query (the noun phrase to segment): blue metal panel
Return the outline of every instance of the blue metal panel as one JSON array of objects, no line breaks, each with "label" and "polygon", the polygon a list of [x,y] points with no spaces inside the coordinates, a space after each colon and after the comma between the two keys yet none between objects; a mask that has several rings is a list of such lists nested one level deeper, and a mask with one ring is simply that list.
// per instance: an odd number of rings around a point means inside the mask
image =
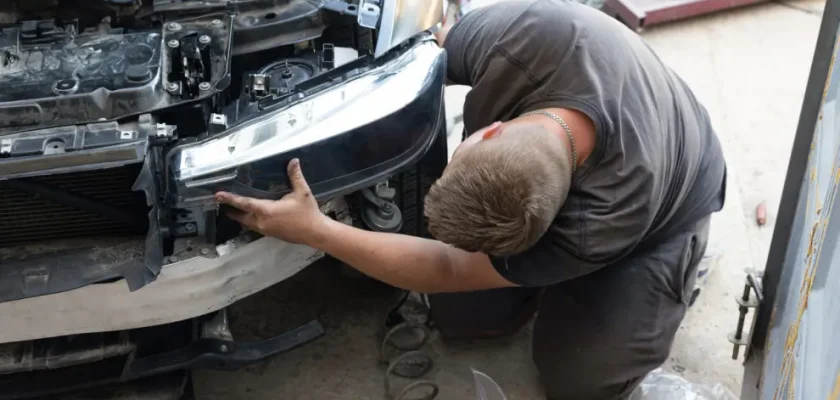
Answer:
[{"label": "blue metal panel", "polygon": [[829,0],[824,16],[783,194],[779,217],[772,243],[764,279],[765,304],[760,307],[755,324],[750,353],[747,359],[743,398],[776,399],[823,399],[836,400],[840,398],[840,284],[840,210],[836,210],[840,183],[840,67],[834,61],[839,53],[840,0]]}]

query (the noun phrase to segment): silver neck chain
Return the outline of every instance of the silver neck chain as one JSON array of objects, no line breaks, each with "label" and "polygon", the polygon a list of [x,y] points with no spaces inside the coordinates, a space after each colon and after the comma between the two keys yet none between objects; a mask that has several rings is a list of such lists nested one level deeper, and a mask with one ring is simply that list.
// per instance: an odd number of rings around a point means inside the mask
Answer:
[{"label": "silver neck chain", "polygon": [[576,144],[570,128],[564,120],[560,117],[554,114],[544,110],[535,110],[524,114],[521,116],[536,115],[542,115],[550,118],[559,124],[564,130],[570,142],[571,151],[572,159],[572,174],[576,171],[578,162],[577,157]]}]

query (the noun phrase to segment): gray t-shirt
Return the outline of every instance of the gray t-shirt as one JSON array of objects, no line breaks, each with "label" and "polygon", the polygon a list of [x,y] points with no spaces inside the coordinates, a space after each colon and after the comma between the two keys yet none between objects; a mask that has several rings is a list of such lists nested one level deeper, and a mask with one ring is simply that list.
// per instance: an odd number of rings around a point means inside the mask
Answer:
[{"label": "gray t-shirt", "polygon": [[635,251],[655,245],[657,238],[677,233],[722,208],[725,195],[725,160],[706,111],[683,81],[665,65],[637,34],[599,10],[567,0],[512,0],[481,8],[468,14],[451,28],[445,43],[448,59],[448,78],[455,83],[472,86],[463,109],[466,133],[471,133],[497,120],[510,120],[530,110],[553,107],[579,110],[595,122],[597,139],[594,152],[573,175],[570,193],[550,229],[534,247],[518,255],[493,260],[494,266],[508,281],[527,286],[545,286],[580,276],[619,261]]}]

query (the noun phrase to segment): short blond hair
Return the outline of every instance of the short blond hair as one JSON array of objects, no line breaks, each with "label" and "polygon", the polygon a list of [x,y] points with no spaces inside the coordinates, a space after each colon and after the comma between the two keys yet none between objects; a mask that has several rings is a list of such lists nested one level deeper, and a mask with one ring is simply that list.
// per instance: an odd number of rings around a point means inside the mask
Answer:
[{"label": "short blond hair", "polygon": [[[436,239],[470,252],[483,252],[491,256],[500,257],[519,253],[533,246],[547,230],[567,196],[571,166],[566,148],[554,135],[537,124],[507,126],[501,136],[478,143],[458,154],[447,167],[443,175],[431,188],[425,200],[425,211],[429,231]],[[558,159],[557,155],[566,153],[565,159]]]}]

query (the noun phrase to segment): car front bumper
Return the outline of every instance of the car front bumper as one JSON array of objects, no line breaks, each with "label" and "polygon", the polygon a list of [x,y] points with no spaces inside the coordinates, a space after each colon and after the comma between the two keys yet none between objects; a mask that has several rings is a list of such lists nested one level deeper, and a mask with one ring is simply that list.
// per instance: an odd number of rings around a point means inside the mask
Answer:
[{"label": "car front bumper", "polygon": [[321,257],[323,253],[307,246],[295,245],[272,238],[265,237],[240,246],[234,242],[219,246],[220,256],[213,259],[198,257],[166,265],[155,282],[137,291],[130,291],[124,281],[96,284],[61,293],[0,303],[0,318],[3,322],[0,332],[0,343],[28,340],[85,333],[124,330],[175,322],[207,314],[225,307],[247,296],[265,289],[292,276]]},{"label": "car front bumper", "polygon": [[[236,125],[219,137],[172,150],[170,157],[175,184],[168,193],[176,197],[178,205],[197,202],[210,205],[214,191],[225,190],[258,197],[276,198],[288,191],[285,164],[292,158],[300,158],[311,187],[319,199],[339,199],[341,195],[385,179],[407,166],[419,162],[442,132],[445,122],[442,96],[445,77],[445,54],[431,41],[422,39],[406,45],[390,59],[380,58],[374,66],[363,71],[358,79],[376,78],[352,99],[340,86],[353,83],[352,79],[322,91],[313,91],[312,96],[281,110],[278,121],[287,123],[297,104],[312,112],[312,104],[324,104],[324,96],[342,101],[331,103],[333,112],[305,121],[308,129],[297,131],[282,130],[275,123],[271,141],[262,143],[268,128],[236,130]],[[124,278],[106,283],[95,283],[115,278],[95,265],[79,266],[73,285],[62,285],[50,278],[68,272],[59,257],[43,263],[49,270],[40,274],[48,284],[35,288],[17,279],[0,279],[0,291],[20,294],[0,304],[0,343],[5,343],[96,332],[120,331],[181,321],[211,313],[290,277],[323,256],[321,252],[305,246],[289,244],[273,238],[262,238],[249,243],[223,245],[203,256],[175,261],[163,266],[155,280],[136,290],[130,290]],[[241,150],[251,146],[256,152],[217,154],[214,145],[228,150],[232,142]],[[213,160],[231,162],[230,167],[198,168]]]}]

